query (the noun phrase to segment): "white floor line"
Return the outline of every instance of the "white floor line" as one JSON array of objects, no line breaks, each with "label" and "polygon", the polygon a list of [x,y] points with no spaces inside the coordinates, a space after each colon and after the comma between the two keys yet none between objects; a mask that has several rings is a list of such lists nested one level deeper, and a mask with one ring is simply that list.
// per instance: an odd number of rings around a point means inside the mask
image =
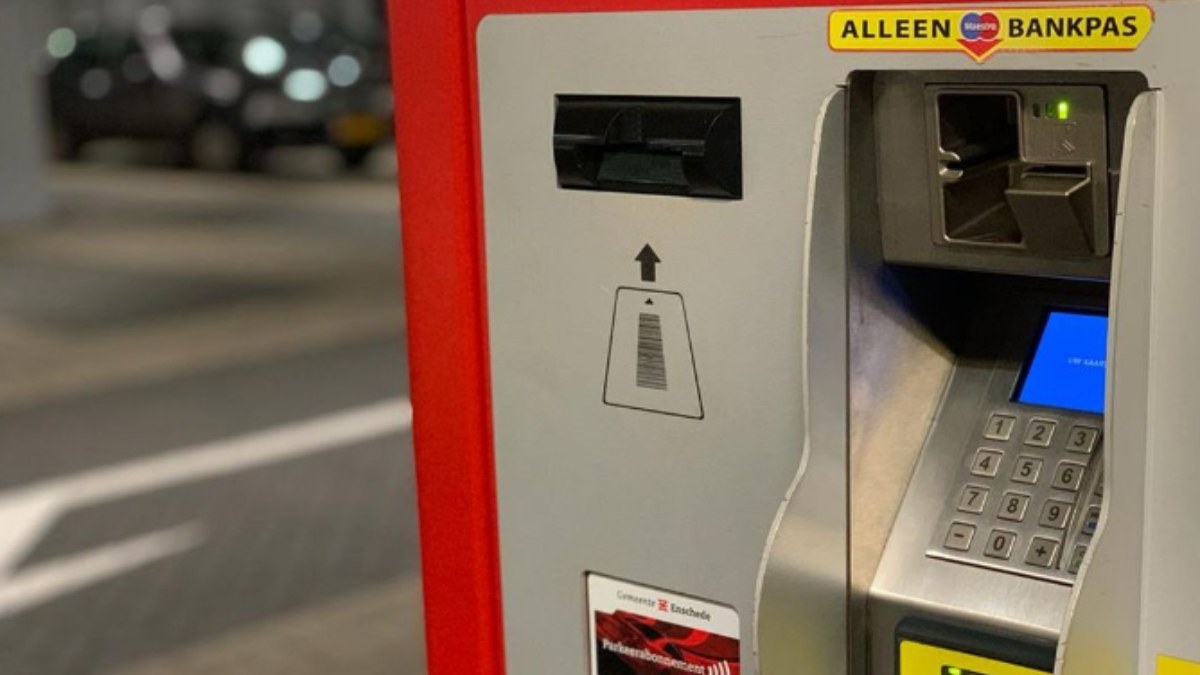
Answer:
[{"label": "white floor line", "polygon": [[407,431],[412,425],[412,406],[406,398],[395,399],[205,444],[25,486],[0,495],[0,619],[88,585],[94,584],[199,546],[203,537],[197,523],[113,544],[61,560],[50,561],[14,574],[15,568],[64,512],[242,472],[312,455],[351,448],[360,443]]},{"label": "white floor line", "polygon": [[158,561],[184,553],[201,545],[204,539],[204,529],[199,522],[188,524],[97,548],[80,554],[60,558],[29,568],[13,579],[0,585],[0,620],[67,594],[116,577]]},{"label": "white floor line", "polygon": [[39,491],[52,491],[76,507],[122,499],[144,493],[246,471],[306,456],[349,446],[407,430],[412,426],[412,407],[406,399],[395,399],[372,405],[168,453],[164,455],[117,465],[43,483]]},{"label": "white floor line", "polygon": [[53,525],[60,512],[59,502],[51,494],[33,495],[9,499],[0,499],[0,585],[23,558]]}]

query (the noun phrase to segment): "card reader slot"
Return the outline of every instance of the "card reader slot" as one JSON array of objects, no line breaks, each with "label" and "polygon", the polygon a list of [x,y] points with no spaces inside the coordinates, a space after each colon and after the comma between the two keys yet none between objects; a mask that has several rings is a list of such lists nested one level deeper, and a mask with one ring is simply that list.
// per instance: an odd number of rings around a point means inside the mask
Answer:
[{"label": "card reader slot", "polygon": [[945,151],[945,166],[953,171],[960,172],[966,172],[978,167],[999,161],[1006,163],[1018,158],[1018,149],[1015,145],[1009,146],[998,146],[981,143],[975,143],[959,148],[954,151]]},{"label": "card reader slot", "polygon": [[938,96],[938,147],[941,154],[941,172],[944,178],[954,181],[976,170],[986,171],[998,164],[1003,165],[1020,159],[1020,140],[1017,119],[1018,98],[1005,93],[951,92]]},{"label": "card reader slot", "polygon": [[937,165],[937,198],[942,207],[942,235],[946,243],[1005,248],[1040,255],[1083,257],[1104,255],[1106,246],[1099,240],[1107,227],[1106,217],[1096,210],[1103,191],[1092,174],[1096,157],[1080,151],[1085,133],[1041,118],[1025,119],[1020,88],[998,89],[934,90],[930,99],[935,105],[937,137],[933,150]]}]

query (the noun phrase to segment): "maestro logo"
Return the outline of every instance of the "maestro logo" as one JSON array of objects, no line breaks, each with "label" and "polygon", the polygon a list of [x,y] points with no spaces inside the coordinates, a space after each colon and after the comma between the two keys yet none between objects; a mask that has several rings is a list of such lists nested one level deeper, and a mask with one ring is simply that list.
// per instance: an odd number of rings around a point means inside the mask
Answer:
[{"label": "maestro logo", "polygon": [[1136,50],[1151,33],[1156,17],[1148,5],[1108,5],[1104,6],[1067,6],[1035,8],[890,10],[833,10],[830,15],[828,40],[831,50],[842,52],[963,52],[980,64],[1001,52],[1128,52]]},{"label": "maestro logo", "polygon": [[993,12],[968,12],[962,18],[960,22],[961,43],[964,48],[978,59],[985,58],[1000,45],[1001,23],[999,16]]}]

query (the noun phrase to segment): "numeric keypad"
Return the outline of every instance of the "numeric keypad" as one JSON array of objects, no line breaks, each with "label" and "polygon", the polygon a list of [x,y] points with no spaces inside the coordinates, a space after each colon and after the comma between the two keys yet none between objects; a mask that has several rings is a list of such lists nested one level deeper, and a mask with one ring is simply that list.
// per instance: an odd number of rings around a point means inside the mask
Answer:
[{"label": "numeric keypad", "polygon": [[[1099,485],[1094,497],[1090,469],[1101,449],[1101,423],[1091,417],[1067,414],[1060,416],[1041,411],[997,410],[982,415],[976,436],[971,440],[957,490],[936,536],[933,551],[940,555],[988,566],[1067,582],[1076,573],[1099,518]],[[1086,488],[1089,499],[1079,499]]]}]

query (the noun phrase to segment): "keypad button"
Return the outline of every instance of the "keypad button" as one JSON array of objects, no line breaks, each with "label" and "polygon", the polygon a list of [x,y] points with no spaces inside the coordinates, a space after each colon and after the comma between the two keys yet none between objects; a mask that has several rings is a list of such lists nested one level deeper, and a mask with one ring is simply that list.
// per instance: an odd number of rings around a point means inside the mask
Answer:
[{"label": "keypad button", "polygon": [[976,453],[971,466],[971,473],[977,476],[992,478],[997,476],[1003,457],[1003,452],[992,449],[982,448]]},{"label": "keypad button", "polygon": [[996,559],[1003,560],[1009,560],[1017,540],[1017,534],[1012,532],[997,529],[992,531],[989,536],[984,551],[985,556]]},{"label": "keypad button", "polygon": [[990,418],[985,431],[985,438],[996,441],[1009,441],[1012,437],[1017,421],[1014,416],[999,414],[993,414]]},{"label": "keypad button", "polygon": [[1039,526],[1060,530],[1065,530],[1074,507],[1071,503],[1055,500],[1048,500],[1043,507],[1039,521]]},{"label": "keypad button", "polygon": [[990,493],[988,489],[972,485],[968,485],[964,489],[960,498],[957,511],[978,515],[983,513],[986,504]]},{"label": "keypad button", "polygon": [[1073,575],[1079,572],[1086,556],[1088,549],[1088,545],[1077,545],[1074,549],[1067,566],[1068,573]]},{"label": "keypad button", "polygon": [[1099,428],[1082,425],[1076,425],[1071,430],[1068,435],[1066,443],[1066,449],[1070,452],[1082,454],[1092,454],[1096,448],[1101,432]]},{"label": "keypad button", "polygon": [[1025,560],[1026,564],[1036,567],[1047,569],[1052,567],[1057,556],[1060,545],[1059,541],[1043,537],[1034,537],[1027,552]]},{"label": "keypad button", "polygon": [[1011,478],[1014,482],[1032,485],[1036,484],[1040,477],[1044,464],[1044,460],[1038,457],[1022,456],[1017,460],[1016,465]]},{"label": "keypad button", "polygon": [[1101,514],[1101,506],[1091,506],[1088,510],[1084,518],[1082,529],[1081,531],[1084,536],[1093,536],[1097,531]]},{"label": "keypad button", "polygon": [[1056,421],[1040,418],[1036,418],[1032,420],[1027,428],[1024,439],[1024,443],[1029,446],[1044,448],[1050,447],[1054,436],[1057,425]]},{"label": "keypad button", "polygon": [[1011,492],[1005,493],[1001,501],[999,511],[997,517],[1001,519],[1013,522],[1024,522],[1031,498],[1031,496],[1020,493]]},{"label": "keypad button", "polygon": [[975,526],[967,523],[956,522],[951,525],[945,541],[945,548],[951,550],[964,552],[969,551],[973,542],[975,536],[976,530]]},{"label": "keypad button", "polygon": [[1074,492],[1078,492],[1081,486],[1086,468],[1085,465],[1069,461],[1064,461],[1059,463],[1055,471],[1053,483],[1053,487],[1062,490]]}]

